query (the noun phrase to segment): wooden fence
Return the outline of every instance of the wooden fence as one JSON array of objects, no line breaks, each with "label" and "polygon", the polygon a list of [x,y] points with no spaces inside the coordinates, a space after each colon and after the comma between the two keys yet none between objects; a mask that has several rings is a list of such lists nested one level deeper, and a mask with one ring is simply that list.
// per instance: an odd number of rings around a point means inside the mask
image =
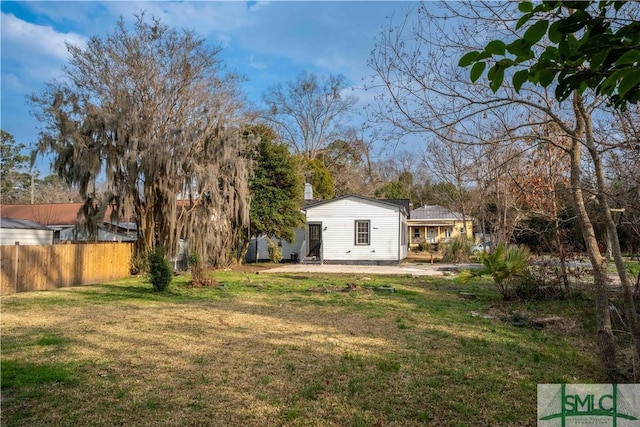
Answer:
[{"label": "wooden fence", "polygon": [[0,259],[1,271],[0,296],[20,292],[49,289],[95,283],[107,280],[123,278],[129,276],[130,264],[133,253],[133,243],[96,243],[94,244],[67,244],[34,246],[26,245],[0,246]]}]

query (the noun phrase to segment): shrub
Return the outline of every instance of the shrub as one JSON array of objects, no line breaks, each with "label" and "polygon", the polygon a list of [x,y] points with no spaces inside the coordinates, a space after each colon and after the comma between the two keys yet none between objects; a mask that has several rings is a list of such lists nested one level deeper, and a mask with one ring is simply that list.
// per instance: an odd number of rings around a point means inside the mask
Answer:
[{"label": "shrub", "polygon": [[528,271],[516,280],[514,286],[513,293],[517,298],[525,300],[541,300],[553,297],[557,294],[556,288],[545,282],[542,278],[530,271]]},{"label": "shrub", "polygon": [[561,281],[556,279],[552,280],[548,280],[548,274],[539,270],[529,268],[524,274],[515,281],[513,292],[516,297],[525,300],[540,300],[563,299],[572,295],[571,290],[563,286]]},{"label": "shrub", "polygon": [[425,242],[420,242],[418,245],[418,250],[421,252],[425,252],[430,250],[430,245]]},{"label": "shrub", "polygon": [[274,263],[279,263],[282,259],[282,253],[280,248],[278,244],[275,243],[270,240],[268,240],[268,250],[270,261]]},{"label": "shrub", "polygon": [[188,258],[187,263],[191,272],[193,282],[194,281],[198,281],[202,279],[203,275],[203,268],[202,261],[200,255],[196,252],[192,252]]},{"label": "shrub", "polygon": [[163,247],[159,246],[148,254],[149,274],[149,278],[155,291],[163,291],[167,289],[171,282],[173,273],[171,266],[165,255],[165,251]]},{"label": "shrub", "polygon": [[[474,276],[479,276],[490,275],[493,279],[494,283],[502,295],[505,300],[512,296],[512,288],[521,281],[529,275],[529,263],[530,251],[524,246],[511,247],[507,248],[503,243],[499,243],[491,253],[482,253],[480,259],[483,265],[481,270],[473,272],[467,271],[461,276],[461,280],[465,281]],[[530,283],[524,285],[532,285]]]},{"label": "shrub", "polygon": [[443,262],[453,263],[468,262],[471,254],[473,245],[472,241],[464,236],[457,236],[459,237],[452,238],[444,248]]}]

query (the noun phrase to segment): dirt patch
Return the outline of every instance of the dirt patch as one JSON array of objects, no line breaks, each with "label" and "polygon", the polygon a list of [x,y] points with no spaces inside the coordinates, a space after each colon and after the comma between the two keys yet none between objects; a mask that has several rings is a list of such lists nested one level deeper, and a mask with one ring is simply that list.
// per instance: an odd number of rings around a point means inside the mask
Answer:
[{"label": "dirt patch", "polygon": [[362,291],[363,289],[361,286],[355,283],[348,283],[343,287],[326,287],[324,286],[312,288],[308,290],[313,293],[341,292],[347,292]]},{"label": "dirt patch", "polygon": [[220,285],[220,284],[212,279],[213,278],[209,278],[203,277],[205,278],[194,279],[189,282],[186,286],[194,288],[215,287],[221,286]]}]

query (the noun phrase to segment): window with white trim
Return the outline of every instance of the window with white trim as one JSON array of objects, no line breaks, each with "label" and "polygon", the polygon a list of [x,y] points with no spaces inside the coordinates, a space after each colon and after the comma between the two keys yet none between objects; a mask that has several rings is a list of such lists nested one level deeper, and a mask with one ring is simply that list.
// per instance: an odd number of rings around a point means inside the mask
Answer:
[{"label": "window with white trim", "polygon": [[355,220],[355,245],[370,245],[370,220]]}]

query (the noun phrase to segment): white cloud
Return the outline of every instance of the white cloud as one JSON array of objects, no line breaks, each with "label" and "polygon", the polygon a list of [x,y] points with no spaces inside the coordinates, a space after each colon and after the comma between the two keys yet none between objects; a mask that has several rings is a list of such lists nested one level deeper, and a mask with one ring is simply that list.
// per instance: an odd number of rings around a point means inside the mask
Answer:
[{"label": "white cloud", "polygon": [[198,34],[205,36],[218,33],[229,33],[251,25],[253,21],[254,12],[263,8],[269,3],[258,2],[248,8],[245,2],[227,1],[212,1],[170,2],[107,2],[103,4],[109,11],[112,16],[123,16],[125,21],[129,21],[143,10],[147,16],[158,18],[163,23],[170,26],[194,30]]},{"label": "white cloud", "polygon": [[85,45],[86,38],[80,35],[73,33],[60,33],[56,31],[50,26],[43,26],[30,23],[17,18],[12,14],[8,14],[2,13],[1,21],[2,25],[1,33],[2,37],[3,50],[2,54],[3,58],[24,59],[28,56],[44,56],[62,61],[68,59],[65,42],[69,42],[77,45]]}]

